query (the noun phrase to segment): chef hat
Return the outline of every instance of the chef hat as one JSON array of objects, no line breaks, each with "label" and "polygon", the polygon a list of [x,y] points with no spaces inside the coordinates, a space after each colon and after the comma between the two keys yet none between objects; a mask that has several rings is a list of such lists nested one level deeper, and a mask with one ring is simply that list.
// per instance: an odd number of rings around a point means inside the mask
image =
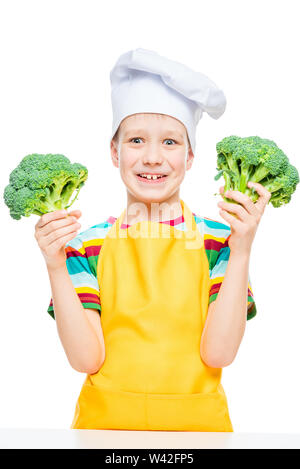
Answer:
[{"label": "chef hat", "polygon": [[156,113],[169,115],[179,120],[185,125],[190,141],[193,153],[195,149],[195,139],[196,127],[205,110],[212,118],[217,119],[225,112],[226,100],[224,93],[204,74],[195,71],[180,63],[161,56],[153,51],[139,48],[126,52],[120,56],[110,73],[111,88],[111,95],[113,115],[112,133],[111,138],[113,138],[122,120],[127,116],[138,113]]}]

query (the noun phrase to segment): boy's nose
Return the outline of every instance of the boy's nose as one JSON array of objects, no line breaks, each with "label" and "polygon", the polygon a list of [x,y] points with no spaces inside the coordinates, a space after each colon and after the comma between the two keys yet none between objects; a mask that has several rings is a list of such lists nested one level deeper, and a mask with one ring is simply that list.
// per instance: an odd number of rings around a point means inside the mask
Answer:
[{"label": "boy's nose", "polygon": [[145,151],[145,153],[143,156],[143,163],[159,163],[163,161],[163,157],[158,145],[152,144],[154,145],[149,145]]}]

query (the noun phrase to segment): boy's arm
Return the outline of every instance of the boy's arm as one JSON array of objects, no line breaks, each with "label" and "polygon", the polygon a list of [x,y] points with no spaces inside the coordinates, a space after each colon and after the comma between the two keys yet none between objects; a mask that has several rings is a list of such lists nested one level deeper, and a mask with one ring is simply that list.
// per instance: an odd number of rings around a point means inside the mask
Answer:
[{"label": "boy's arm", "polygon": [[[224,279],[216,300],[210,304],[204,329],[202,335],[200,347],[200,355],[204,362],[209,366],[218,368],[227,366],[234,360],[244,333],[247,317],[248,277],[250,254],[252,244],[257,228],[266,206],[270,199],[271,195],[261,184],[250,182],[247,187],[253,187],[260,196],[255,205],[250,198],[239,191],[228,191],[225,195],[239,203],[218,202],[218,206],[222,208],[220,214],[231,226],[231,233],[228,243],[230,250],[230,255]],[[219,192],[223,192],[222,187]]]},{"label": "boy's arm", "polygon": [[211,367],[220,368],[227,366],[234,360],[241,342],[245,329],[247,317],[248,283],[249,255],[241,256],[237,256],[230,254],[225,276],[216,300],[210,303],[204,329],[202,335],[200,351],[201,357],[206,364]]},{"label": "boy's arm", "polygon": [[47,267],[49,277],[51,286],[54,312],[58,333],[69,362],[74,369],[80,372],[91,374],[97,372],[102,365],[105,357],[105,350],[99,312],[96,310],[87,310],[82,305],[75,290],[66,266],[65,265],[55,268]]}]

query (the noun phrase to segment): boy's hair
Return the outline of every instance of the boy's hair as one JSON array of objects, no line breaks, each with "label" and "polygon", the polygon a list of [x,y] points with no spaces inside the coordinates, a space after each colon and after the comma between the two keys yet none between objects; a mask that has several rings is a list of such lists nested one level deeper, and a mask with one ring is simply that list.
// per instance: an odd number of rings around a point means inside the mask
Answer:
[{"label": "boy's hair", "polygon": [[[117,146],[118,146],[119,142],[119,134],[120,124],[112,139]],[[187,131],[186,130],[186,134],[188,142],[188,147],[190,150],[191,146],[189,138]],[[154,115],[158,116],[163,116],[163,114],[154,114]],[[140,113],[138,114],[145,115],[145,113],[144,113]]]}]

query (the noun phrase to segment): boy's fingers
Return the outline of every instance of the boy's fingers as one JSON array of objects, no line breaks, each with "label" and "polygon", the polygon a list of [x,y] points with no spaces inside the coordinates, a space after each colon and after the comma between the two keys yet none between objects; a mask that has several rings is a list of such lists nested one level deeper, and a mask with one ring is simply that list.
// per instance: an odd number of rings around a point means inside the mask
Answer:
[{"label": "boy's fingers", "polygon": [[224,186],[222,186],[219,188],[219,192],[222,194],[224,191]]},{"label": "boy's fingers", "polygon": [[259,195],[259,197],[255,204],[258,209],[263,212],[265,207],[268,203],[272,195],[264,186],[259,183],[249,182],[248,183],[248,187],[252,188],[253,187]]},{"label": "boy's fingers", "polygon": [[37,228],[41,228],[51,221],[57,219],[63,218],[67,216],[67,211],[65,210],[55,210],[57,211],[47,213],[42,215],[38,221],[35,226]]},{"label": "boy's fingers", "polygon": [[67,212],[67,210],[55,210],[57,211],[47,213],[47,214],[42,215],[38,221],[35,226],[37,228],[41,228],[47,224],[48,223],[54,220],[64,218],[70,216],[74,216],[78,219],[82,214],[80,210],[74,210],[70,212]]},{"label": "boy's fingers", "polygon": [[76,216],[78,219],[82,214],[80,210],[74,210],[70,212],[69,211],[68,216]]}]

